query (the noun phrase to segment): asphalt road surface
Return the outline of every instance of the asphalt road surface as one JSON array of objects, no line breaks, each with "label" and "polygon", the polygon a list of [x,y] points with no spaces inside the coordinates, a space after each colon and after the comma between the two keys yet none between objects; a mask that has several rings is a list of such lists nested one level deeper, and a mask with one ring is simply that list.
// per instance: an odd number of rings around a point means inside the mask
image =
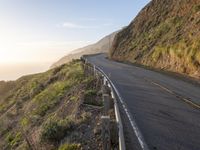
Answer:
[{"label": "asphalt road surface", "polygon": [[[136,123],[143,138],[143,142],[147,145],[150,150],[200,150],[200,109],[197,107],[200,102],[200,87],[197,86],[182,80],[177,79],[173,77],[149,70],[131,65],[120,63],[106,59],[104,54],[86,57],[90,62],[101,68],[109,77],[119,92],[132,118]],[[137,149],[141,149],[138,139],[124,111],[122,107],[120,107],[120,111],[122,114],[125,136],[126,148],[132,150]],[[188,103],[187,100],[193,102],[196,106],[192,103]]]}]

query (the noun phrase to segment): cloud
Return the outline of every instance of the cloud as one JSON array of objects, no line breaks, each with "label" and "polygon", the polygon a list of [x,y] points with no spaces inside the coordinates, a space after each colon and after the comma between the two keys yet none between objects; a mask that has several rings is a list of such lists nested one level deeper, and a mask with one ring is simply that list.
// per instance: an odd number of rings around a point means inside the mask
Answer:
[{"label": "cloud", "polygon": [[64,46],[74,45],[83,44],[88,44],[92,42],[90,41],[83,41],[79,40],[81,41],[41,41],[25,42],[17,43],[17,45],[22,46],[37,47],[49,47]]},{"label": "cloud", "polygon": [[110,22],[97,25],[90,25],[92,26],[87,25],[83,25],[71,22],[65,22],[61,24],[58,24],[57,27],[61,28],[76,29],[96,29],[103,28],[106,27],[114,25],[111,23]]},{"label": "cloud", "polygon": [[110,22],[111,23],[107,23],[101,24],[104,26],[112,26],[114,24]]},{"label": "cloud", "polygon": [[86,28],[86,26],[84,26],[77,24],[69,22],[64,22],[62,25],[62,27],[68,28],[72,28],[81,29]]},{"label": "cloud", "polygon": [[96,21],[100,19],[95,18],[80,18],[80,20],[85,21]]},{"label": "cloud", "polygon": [[65,22],[61,24],[58,24],[57,27],[59,27],[60,29],[60,27],[64,28],[73,29],[96,29],[100,27],[98,26],[90,26],[82,25],[71,22]]}]

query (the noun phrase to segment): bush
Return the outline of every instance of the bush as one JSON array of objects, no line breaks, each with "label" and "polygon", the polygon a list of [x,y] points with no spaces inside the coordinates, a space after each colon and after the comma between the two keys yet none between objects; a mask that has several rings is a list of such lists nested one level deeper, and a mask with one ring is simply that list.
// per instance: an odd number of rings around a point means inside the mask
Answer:
[{"label": "bush", "polygon": [[88,95],[89,97],[92,96],[96,96],[97,95],[97,91],[95,90],[87,90],[85,93],[86,98]]},{"label": "bush", "polygon": [[98,106],[102,106],[103,104],[103,102],[99,100],[97,100],[97,91],[95,90],[88,90],[85,92],[84,99],[84,103],[86,104]]},{"label": "bush", "polygon": [[61,140],[65,135],[70,133],[74,128],[75,124],[73,120],[68,118],[66,119],[58,121],[56,120],[52,120],[48,121],[45,125],[44,123],[43,129],[41,135],[41,139],[46,141],[57,142]]},{"label": "bush", "polygon": [[70,96],[70,100],[75,102],[79,100],[77,99],[80,97],[76,96],[72,96],[71,98]]},{"label": "bush", "polygon": [[195,5],[193,8],[193,12],[196,13],[200,11],[200,5]]},{"label": "bush", "polygon": [[28,118],[25,117],[21,119],[20,123],[23,128],[27,127],[29,124],[30,123]]},{"label": "bush", "polygon": [[36,109],[34,110],[34,114],[41,116],[44,116],[48,110],[52,108],[57,104],[58,104],[62,97],[69,88],[70,86],[68,82],[63,82],[59,81],[51,85],[35,97],[34,100],[37,105]]},{"label": "bush", "polygon": [[80,148],[80,144],[64,144],[60,146],[59,149],[60,150],[79,150]]},{"label": "bush", "polygon": [[14,147],[18,145],[21,140],[22,136],[20,132],[17,132],[15,136],[14,137],[14,133],[9,133],[6,138],[6,140],[9,146],[13,148]]}]

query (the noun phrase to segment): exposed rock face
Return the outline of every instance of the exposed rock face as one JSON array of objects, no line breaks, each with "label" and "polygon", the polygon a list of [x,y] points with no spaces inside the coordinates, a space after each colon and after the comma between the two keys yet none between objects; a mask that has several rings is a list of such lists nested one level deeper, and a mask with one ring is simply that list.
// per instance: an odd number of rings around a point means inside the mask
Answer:
[{"label": "exposed rock face", "polygon": [[73,51],[73,53],[71,53],[65,56],[51,66],[51,68],[53,68],[61,65],[71,61],[73,59],[78,59],[83,55],[91,54],[102,53],[108,53],[109,50],[113,41],[114,37],[115,36],[117,32],[115,32],[105,37],[96,43],[79,49]]},{"label": "exposed rock face", "polygon": [[126,61],[137,63],[157,68],[165,69],[171,71],[185,74],[200,79],[200,0],[152,0],[147,6],[143,8],[136,18],[132,21],[130,25],[123,30],[117,34],[114,40],[112,48],[110,52],[110,57],[115,60]]}]

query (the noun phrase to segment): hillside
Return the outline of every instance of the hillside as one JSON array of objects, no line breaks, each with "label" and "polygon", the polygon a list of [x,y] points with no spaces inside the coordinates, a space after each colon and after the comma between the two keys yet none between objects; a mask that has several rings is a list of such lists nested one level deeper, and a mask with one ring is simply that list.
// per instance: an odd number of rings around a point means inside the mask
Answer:
[{"label": "hillside", "polygon": [[0,149],[25,150],[35,149],[48,150],[52,150],[57,149],[61,150],[70,149],[86,149],[89,147],[92,149],[100,149],[101,145],[100,134],[100,119],[102,102],[101,93],[97,90],[101,88],[96,84],[96,80],[92,77],[86,77],[83,72],[80,61],[74,61],[43,73],[21,77],[20,79],[10,82],[0,82],[0,139]]},{"label": "hillside", "polygon": [[137,63],[148,66],[188,75],[196,78],[200,79],[200,0],[153,0],[145,7],[144,7],[134,20],[127,27],[117,34],[114,40],[110,53],[110,57],[115,60],[132,62],[133,63]]},{"label": "hillside", "polygon": [[71,53],[65,56],[58,61],[54,63],[51,67],[52,68],[57,67],[55,66],[59,66],[65,63],[69,62],[74,59],[78,59],[83,55],[91,54],[102,53],[108,53],[110,47],[117,32],[115,32],[111,34],[101,39],[101,40],[96,43],[79,49],[75,50]]},{"label": "hillside", "polygon": [[9,92],[10,91],[14,88],[15,84],[15,82],[11,81],[6,82],[4,81],[0,81],[0,103],[2,99],[3,101],[3,99]]}]

